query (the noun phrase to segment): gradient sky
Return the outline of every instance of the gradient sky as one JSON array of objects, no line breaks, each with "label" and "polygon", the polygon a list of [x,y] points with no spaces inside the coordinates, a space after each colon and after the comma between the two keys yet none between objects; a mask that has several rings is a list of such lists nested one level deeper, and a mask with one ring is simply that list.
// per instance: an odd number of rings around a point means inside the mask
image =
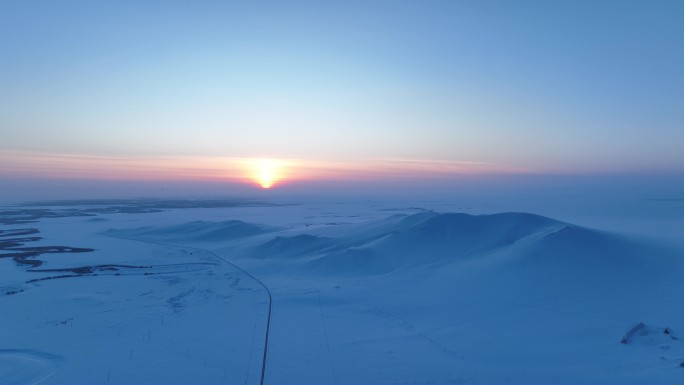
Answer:
[{"label": "gradient sky", "polygon": [[[306,160],[323,164],[364,162],[379,168],[385,162],[474,165],[474,170],[533,173],[684,172],[684,2],[680,1],[126,1],[57,1],[5,0],[0,3],[0,173],[6,177],[35,169],[52,176],[67,175],[75,168],[93,169],[115,158],[121,173],[142,157],[170,165],[217,158],[236,159],[259,157]],[[53,158],[82,159],[60,168]]]}]

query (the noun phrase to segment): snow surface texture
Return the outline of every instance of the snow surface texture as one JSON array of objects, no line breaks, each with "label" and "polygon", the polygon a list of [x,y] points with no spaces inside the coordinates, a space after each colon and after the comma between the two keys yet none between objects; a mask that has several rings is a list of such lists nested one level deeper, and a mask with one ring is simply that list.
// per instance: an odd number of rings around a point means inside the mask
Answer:
[{"label": "snow surface texture", "polygon": [[[288,206],[172,210],[152,213],[110,214],[93,217],[43,218],[38,223],[3,226],[0,240],[5,245],[0,258],[0,325],[0,384],[189,384],[259,384],[304,384],[670,384],[684,381],[684,349],[676,331],[684,328],[684,314],[678,298],[683,289],[681,251],[631,237],[583,227],[532,214],[508,212],[481,216],[374,205],[309,204]],[[24,255],[32,248],[56,245],[95,250],[91,252]],[[36,228],[37,233],[21,235],[28,228]],[[269,345],[264,366],[264,345]]]}]

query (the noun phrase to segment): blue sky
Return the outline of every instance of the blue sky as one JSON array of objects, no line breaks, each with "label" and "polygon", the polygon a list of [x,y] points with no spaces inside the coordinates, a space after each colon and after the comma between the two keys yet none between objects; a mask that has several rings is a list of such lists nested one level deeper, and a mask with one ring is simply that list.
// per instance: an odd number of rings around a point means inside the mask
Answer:
[{"label": "blue sky", "polygon": [[4,1],[0,7],[0,151],[117,157],[172,156],[251,157],[348,160],[377,159],[471,162],[544,173],[684,172],[684,34],[684,2],[673,1],[257,1]]}]

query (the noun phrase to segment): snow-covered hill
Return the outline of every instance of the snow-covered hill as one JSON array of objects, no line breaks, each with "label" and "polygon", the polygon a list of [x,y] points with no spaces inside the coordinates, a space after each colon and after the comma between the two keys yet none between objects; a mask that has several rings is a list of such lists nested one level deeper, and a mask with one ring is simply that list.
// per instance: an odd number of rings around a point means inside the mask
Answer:
[{"label": "snow-covered hill", "polygon": [[[270,328],[266,384],[428,384],[474,383],[551,384],[672,384],[684,379],[684,347],[678,339],[684,324],[679,295],[684,289],[681,250],[624,235],[589,228],[533,214],[514,212],[484,215],[407,210],[389,217],[381,207],[362,208],[362,218],[343,205],[314,207],[283,206],[233,210],[192,211],[99,216],[94,218],[55,218],[36,225],[37,229],[10,229],[1,234],[5,246],[0,255],[3,295],[0,299],[0,320],[9,327],[0,330],[0,373],[13,385],[25,385],[43,379],[43,385],[70,384],[74,382],[136,384],[158,381],[183,385],[195,378],[205,383],[259,384],[267,324]],[[92,252],[59,254],[53,245],[88,248]],[[15,262],[14,256],[45,264],[34,268]],[[330,222],[330,218],[354,218],[347,222]]]},{"label": "snow-covered hill", "polygon": [[[492,263],[527,264],[563,268],[621,269],[625,265],[645,263],[651,253],[646,246],[622,236],[570,224],[528,213],[506,213],[487,215],[425,212],[411,215],[399,215],[363,225],[339,235],[329,231],[324,235],[304,233],[292,235],[276,235],[271,239],[263,239],[246,254],[256,258],[268,259],[273,258],[288,261],[293,265],[300,265],[316,274],[334,274],[350,276],[385,274],[428,265],[440,266],[463,263],[479,264]],[[227,242],[236,238],[236,234],[223,239]]]},{"label": "snow-covered hill", "polygon": [[172,240],[178,242],[223,242],[245,237],[262,234],[274,231],[274,229],[262,226],[250,224],[237,220],[221,221],[222,222],[195,221],[171,226],[159,227],[145,227],[133,229],[119,230],[109,230],[106,234],[117,236],[122,236],[154,241]]}]

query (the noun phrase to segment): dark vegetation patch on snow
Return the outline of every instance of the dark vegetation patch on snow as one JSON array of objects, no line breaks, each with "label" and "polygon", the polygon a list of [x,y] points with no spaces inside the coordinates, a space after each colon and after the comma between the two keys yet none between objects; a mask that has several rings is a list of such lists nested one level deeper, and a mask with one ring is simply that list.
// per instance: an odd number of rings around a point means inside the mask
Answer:
[{"label": "dark vegetation patch on snow", "polygon": [[16,236],[38,234],[39,230],[31,228],[29,229],[22,229],[4,230],[0,231],[0,251],[9,251],[5,253],[0,253],[0,258],[12,258],[17,264],[35,267],[40,266],[45,262],[35,258],[43,254],[80,253],[91,252],[95,249],[64,246],[45,246],[35,247],[25,246],[25,244],[37,241],[43,238],[39,237],[6,238]]},{"label": "dark vegetation patch on snow", "polygon": [[0,224],[21,224],[34,223],[44,218],[83,217],[92,217],[102,214],[135,214],[154,213],[176,209],[215,208],[238,207],[258,207],[281,206],[286,205],[247,199],[190,199],[186,200],[178,199],[88,199],[84,200],[67,200],[32,202],[16,205],[0,211]]}]

